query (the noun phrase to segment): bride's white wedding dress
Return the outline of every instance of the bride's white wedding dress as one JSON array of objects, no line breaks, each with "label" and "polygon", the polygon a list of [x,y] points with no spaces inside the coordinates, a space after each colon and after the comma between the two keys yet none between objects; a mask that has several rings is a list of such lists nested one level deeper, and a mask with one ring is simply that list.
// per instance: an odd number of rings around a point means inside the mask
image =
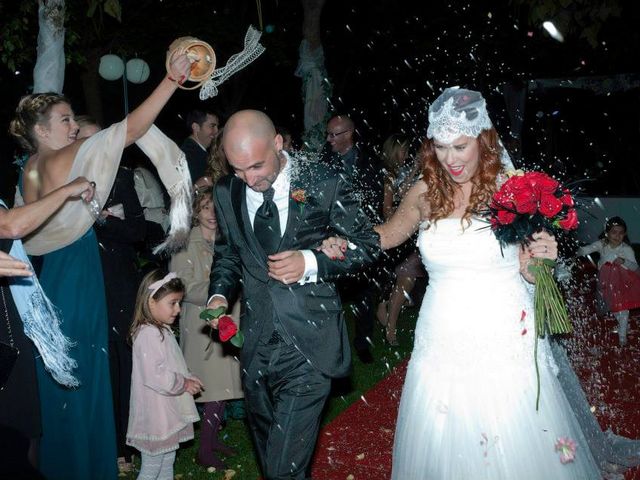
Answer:
[{"label": "bride's white wedding dress", "polygon": [[[418,245],[429,276],[429,284],[415,329],[415,342],[403,390],[395,436],[392,478],[396,480],[500,480],[586,480],[602,478],[571,409],[557,380],[546,340],[538,342],[538,362],[540,374],[540,405],[536,412],[537,381],[534,359],[534,319],[530,289],[521,277],[516,246],[502,249],[486,223],[475,220],[463,230],[460,219],[445,219],[420,230]],[[578,444],[574,462],[562,464],[555,445],[559,437],[569,437]]]}]

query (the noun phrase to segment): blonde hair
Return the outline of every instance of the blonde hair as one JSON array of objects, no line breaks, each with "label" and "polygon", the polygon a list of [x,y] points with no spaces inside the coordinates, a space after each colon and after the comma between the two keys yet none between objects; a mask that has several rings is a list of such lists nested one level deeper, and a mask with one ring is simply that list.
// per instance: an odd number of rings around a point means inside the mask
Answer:
[{"label": "blonde hair", "polygon": [[166,276],[167,272],[160,269],[155,269],[148,273],[143,279],[139,287],[137,294],[133,320],[129,333],[129,340],[132,345],[136,335],[142,326],[148,324],[156,326],[159,330],[164,340],[164,333],[163,331],[166,326],[154,319],[150,309],[149,301],[152,297],[157,302],[170,293],[185,293],[185,286],[180,278],[175,278],[169,281],[162,286],[151,296],[152,290],[149,289],[150,285],[162,279]]},{"label": "blonde hair", "polygon": [[49,123],[51,110],[53,106],[63,103],[70,105],[69,100],[63,95],[56,93],[51,92],[29,95],[22,97],[16,109],[14,119],[10,122],[9,133],[17,140],[21,147],[31,154],[36,152],[38,148],[38,143],[35,136],[34,129],[36,125],[48,125]]}]

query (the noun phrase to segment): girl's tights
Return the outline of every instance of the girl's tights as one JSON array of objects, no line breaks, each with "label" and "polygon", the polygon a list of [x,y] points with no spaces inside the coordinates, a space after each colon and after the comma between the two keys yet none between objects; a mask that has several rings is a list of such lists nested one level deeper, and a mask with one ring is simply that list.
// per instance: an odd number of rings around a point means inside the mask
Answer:
[{"label": "girl's tights", "polygon": [[141,452],[141,468],[137,480],[174,480],[173,469],[176,454],[176,450],[162,454],[156,455],[151,455]]},{"label": "girl's tights", "polygon": [[623,311],[615,312],[614,315],[617,320],[618,324],[618,330],[619,344],[621,347],[626,345],[627,341],[627,334],[629,317],[629,313],[628,309]]}]

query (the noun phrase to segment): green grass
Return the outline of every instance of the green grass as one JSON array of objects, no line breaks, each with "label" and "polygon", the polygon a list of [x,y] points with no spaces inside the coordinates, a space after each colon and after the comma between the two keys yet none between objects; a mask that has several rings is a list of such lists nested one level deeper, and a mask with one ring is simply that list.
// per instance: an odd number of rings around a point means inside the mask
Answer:
[{"label": "green grass", "polygon": [[[419,307],[405,308],[398,322],[398,333],[399,347],[390,347],[384,340],[383,331],[377,323],[374,332],[373,345],[371,349],[374,359],[374,364],[362,364],[353,350],[353,371],[349,378],[335,382],[333,390],[326,407],[322,423],[325,425],[342,413],[348,406],[357,401],[372,387],[389,373],[394,366],[410,354],[413,342],[413,333]],[[220,435],[226,444],[234,448],[238,454],[233,457],[225,459],[228,468],[235,471],[234,480],[255,480],[259,478],[259,471],[254,455],[247,427],[244,421],[230,419]],[[184,443],[178,451],[174,471],[176,480],[224,480],[225,472],[209,472],[194,462],[197,451],[199,429],[196,423],[196,437],[194,441]],[[132,480],[136,478],[139,461],[135,462],[136,471],[120,478]],[[353,321],[347,319],[351,339],[353,334]]]}]

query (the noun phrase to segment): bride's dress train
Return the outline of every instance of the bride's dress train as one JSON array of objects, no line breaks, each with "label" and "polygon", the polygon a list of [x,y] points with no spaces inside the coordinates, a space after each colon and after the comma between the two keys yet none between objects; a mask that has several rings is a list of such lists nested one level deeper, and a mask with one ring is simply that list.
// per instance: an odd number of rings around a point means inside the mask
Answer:
[{"label": "bride's dress train", "polygon": [[[540,404],[536,412],[537,379],[534,358],[534,323],[530,289],[521,278],[516,247],[501,249],[492,231],[477,220],[463,230],[460,219],[444,219],[421,230],[417,241],[429,276],[429,284],[416,326],[414,347],[403,390],[395,437],[392,478],[398,480],[424,479],[435,480],[527,480],[600,479],[601,475],[554,371],[555,367],[546,340],[538,341],[538,362],[540,378]],[[555,447],[559,437],[568,437],[577,443],[575,461],[563,464]]]}]

